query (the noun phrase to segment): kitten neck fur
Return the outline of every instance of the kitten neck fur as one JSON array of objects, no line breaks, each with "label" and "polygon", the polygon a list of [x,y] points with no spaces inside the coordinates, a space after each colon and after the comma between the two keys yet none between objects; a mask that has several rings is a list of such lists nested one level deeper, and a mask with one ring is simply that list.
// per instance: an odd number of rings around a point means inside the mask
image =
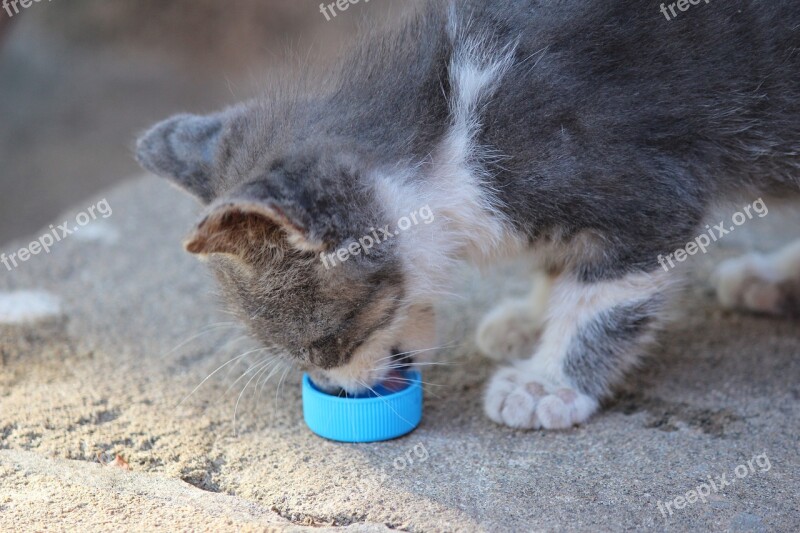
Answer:
[{"label": "kitten neck fur", "polygon": [[486,161],[499,161],[503,156],[478,144],[477,137],[481,124],[481,107],[500,85],[505,74],[514,64],[515,43],[500,45],[487,36],[470,34],[470,27],[459,22],[454,6],[450,5],[444,16],[450,56],[447,61],[447,126],[428,155],[416,164],[377,171],[372,178],[388,217],[396,220],[423,206],[429,206],[435,215],[435,224],[401,235],[398,244],[408,277],[408,290],[413,300],[420,301],[445,292],[454,266],[464,260],[481,265],[501,255],[506,255],[522,249],[526,241],[513,228],[495,197],[488,193]]}]

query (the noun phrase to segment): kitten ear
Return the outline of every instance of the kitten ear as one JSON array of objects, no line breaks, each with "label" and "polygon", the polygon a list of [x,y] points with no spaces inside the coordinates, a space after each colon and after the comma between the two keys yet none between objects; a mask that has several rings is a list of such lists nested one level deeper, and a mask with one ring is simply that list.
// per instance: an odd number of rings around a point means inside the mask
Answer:
[{"label": "kitten ear", "polygon": [[218,253],[233,254],[244,258],[257,257],[268,249],[286,248],[286,244],[300,251],[317,252],[325,249],[323,242],[312,237],[312,231],[294,213],[290,206],[282,206],[277,200],[264,197],[258,193],[263,192],[261,184],[257,182],[243,185],[215,203],[206,217],[200,222],[184,244],[186,250],[194,254],[204,255]]},{"label": "kitten ear", "polygon": [[219,178],[216,166],[217,153],[222,141],[224,125],[226,118],[224,113],[208,116],[178,115],[157,124],[138,139],[136,149],[136,158],[140,165],[150,172],[169,179],[175,184],[191,193],[207,205],[213,200]]}]

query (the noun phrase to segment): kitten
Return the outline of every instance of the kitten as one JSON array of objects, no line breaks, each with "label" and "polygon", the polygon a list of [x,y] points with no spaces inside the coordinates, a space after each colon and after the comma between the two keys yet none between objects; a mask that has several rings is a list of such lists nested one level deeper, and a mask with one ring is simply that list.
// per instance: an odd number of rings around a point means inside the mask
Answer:
[{"label": "kitten", "polygon": [[[664,319],[667,298],[680,283],[681,268],[666,273],[657,260],[698,236],[710,205],[733,195],[761,191],[797,194],[800,183],[800,9],[794,0],[743,0],[704,4],[667,22],[655,5],[621,0],[545,2],[534,0],[431,2],[416,5],[396,30],[369,33],[341,64],[319,80],[283,84],[264,97],[209,116],[178,115],[152,128],[138,141],[137,158],[144,167],[186,189],[205,205],[205,215],[186,242],[187,251],[205,256],[233,306],[258,340],[281,351],[325,387],[358,391],[377,382],[397,366],[414,363],[412,355],[435,345],[433,303],[445,294],[458,262],[491,263],[499,258],[532,251],[552,284],[529,298],[500,305],[480,327],[479,346],[498,358],[526,357],[498,371],[488,384],[484,410],[493,421],[517,428],[563,428],[586,421],[649,347]],[[402,229],[400,221],[425,207],[433,214],[433,222]],[[382,240],[367,249],[365,235]],[[548,302],[545,315],[535,306],[545,298]]]}]

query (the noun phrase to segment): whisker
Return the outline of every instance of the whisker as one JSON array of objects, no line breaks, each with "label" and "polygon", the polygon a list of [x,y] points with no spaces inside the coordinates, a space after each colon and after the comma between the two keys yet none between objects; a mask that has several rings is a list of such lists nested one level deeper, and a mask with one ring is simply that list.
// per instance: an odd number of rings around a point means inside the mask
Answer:
[{"label": "whisker", "polygon": [[435,393],[428,388],[431,387],[447,387],[447,385],[428,382],[421,380],[412,379],[401,377],[396,377],[391,379],[399,381],[409,383],[409,384],[417,382],[423,385],[427,388],[427,393],[439,399],[444,398],[440,395]]},{"label": "whisker", "polygon": [[289,372],[292,368],[290,364],[286,364],[286,368],[283,373],[276,389],[274,409],[274,420],[277,420],[278,412],[278,397],[283,383],[285,379]]},{"label": "whisker", "polygon": [[[259,370],[249,379],[240,393],[235,404],[234,412],[233,417],[233,428],[234,436],[238,435],[237,434],[236,425],[236,419],[238,407],[242,397],[250,383],[258,376],[261,370]],[[262,369],[267,366],[271,361],[271,360],[261,365]]]},{"label": "whisker", "polygon": [[[456,341],[454,341],[449,343],[434,347],[398,353],[389,355],[376,360],[376,364],[388,359],[396,358],[404,356],[413,355],[424,352],[455,347],[456,347],[460,344]],[[465,343],[459,343],[463,345]]]},{"label": "whisker", "polygon": [[226,396],[235,385],[249,374],[259,368],[263,365],[268,363],[268,362],[272,361],[272,357],[267,359],[264,359],[256,363],[251,366],[238,378],[229,386],[223,394],[222,397]]},{"label": "whisker", "polygon": [[252,353],[264,350],[263,348],[259,348],[261,349],[252,350],[241,354],[233,358],[222,365],[216,369],[199,383],[178,405],[178,407],[181,405],[190,397],[209,379],[222,369],[232,363]]},{"label": "whisker", "polygon": [[356,380],[359,384],[368,389],[377,397],[381,399],[395,414],[405,422],[410,425],[412,425],[411,422],[397,412],[392,406],[383,396],[378,394],[374,389],[362,381],[357,379]]},{"label": "whisker", "polygon": [[225,329],[232,329],[235,327],[241,327],[237,322],[220,322],[206,327],[201,332],[180,343],[172,349],[160,356],[161,359],[165,358],[184,346],[196,339],[216,330]]},{"label": "whisker", "polygon": [[242,340],[248,339],[252,340],[249,335],[242,335],[240,336],[235,338],[228,341],[223,345],[220,347],[218,351],[223,352],[228,349],[229,346],[238,342]]},{"label": "whisker", "polygon": [[404,369],[411,365],[415,367],[420,366],[455,366],[465,364],[461,362],[419,362],[421,363],[413,362],[410,363],[398,363],[390,364],[385,366],[381,366],[381,368],[394,369]]},{"label": "whisker", "polygon": [[273,358],[269,363],[264,365],[257,371],[256,376],[259,377],[254,386],[254,391],[253,398],[254,402],[256,399],[256,394],[258,391],[258,387],[264,374],[269,371],[269,369],[277,364],[278,358]]},{"label": "whisker", "polygon": [[395,381],[403,381],[409,383],[418,382],[427,386],[442,387],[446,387],[449,385],[428,382],[421,380],[412,379],[399,377],[393,377],[392,380]]},{"label": "whisker", "polygon": [[261,391],[262,393],[264,388],[271,378],[281,367],[279,363],[282,362],[282,358],[276,358],[273,365],[271,365],[269,372],[263,382],[262,384],[260,379],[256,384],[256,389],[258,392],[258,397],[256,401],[258,402],[258,399],[260,399]]}]

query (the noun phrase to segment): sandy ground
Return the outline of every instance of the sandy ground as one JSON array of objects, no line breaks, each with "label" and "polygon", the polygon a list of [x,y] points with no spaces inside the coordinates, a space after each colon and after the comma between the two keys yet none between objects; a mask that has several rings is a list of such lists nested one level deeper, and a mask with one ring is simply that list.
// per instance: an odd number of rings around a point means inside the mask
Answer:
[{"label": "sandy ground", "polygon": [[[481,391],[493,365],[477,356],[471,336],[476,319],[504,295],[519,292],[525,286],[526,266],[510,265],[487,277],[467,271],[458,289],[462,297],[441,305],[441,340],[459,343],[440,357],[449,364],[425,372],[426,404],[422,425],[409,436],[388,443],[357,445],[330,443],[311,434],[301,419],[299,374],[277,372],[267,384],[247,373],[260,359],[248,355],[223,368],[191,393],[214,370],[248,349],[249,343],[215,304],[213,284],[203,266],[183,252],[179,244],[197,214],[193,202],[152,177],[130,181],[105,195],[114,214],[96,221],[11,272],[0,270],[0,383],[0,530],[254,530],[341,526],[356,531],[437,531],[624,530],[797,531],[800,526],[800,455],[797,444],[800,421],[800,333],[797,322],[725,313],[718,309],[705,280],[714,262],[753,247],[771,249],[790,237],[799,220],[774,212],[741,228],[704,257],[694,256],[695,280],[681,307],[686,314],[664,336],[663,347],[600,415],[585,427],[550,433],[516,431],[494,425],[481,414]],[[766,452],[770,470],[756,469],[708,498],[663,517],[657,504],[681,496],[713,476],[735,477],[736,467]],[[21,309],[1,311],[12,291],[42,291],[59,300],[60,310],[33,323],[11,324]],[[70,220],[98,198],[83,201],[52,221]],[[425,459],[402,460],[414,446],[425,447]],[[130,465],[130,471],[104,465],[118,455]],[[20,240],[2,249],[8,254],[26,242]],[[23,296],[32,307],[43,297]]]}]

